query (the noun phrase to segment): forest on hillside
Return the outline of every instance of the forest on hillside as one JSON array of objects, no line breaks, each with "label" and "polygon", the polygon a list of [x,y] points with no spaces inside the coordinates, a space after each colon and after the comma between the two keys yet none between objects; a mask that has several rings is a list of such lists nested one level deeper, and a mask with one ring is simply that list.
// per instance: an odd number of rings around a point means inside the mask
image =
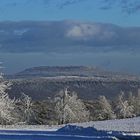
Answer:
[{"label": "forest on hillside", "polygon": [[78,122],[84,122],[100,120],[116,119],[125,118],[129,118],[137,116],[140,116],[140,90],[137,91],[139,92],[135,95],[131,92],[130,92],[128,97],[124,97],[124,92],[122,91],[115,100],[110,100],[106,97],[102,95],[100,95],[97,99],[91,100],[83,100],[79,98],[76,92],[71,92],[68,88],[64,88],[60,90],[57,95],[52,98],[49,98],[45,100],[39,101],[32,100],[29,96],[22,92],[20,98],[10,98],[8,92],[6,91],[10,91],[12,84],[11,82],[5,80],[1,74],[0,81],[0,107],[1,105],[0,112],[0,124],[4,125],[9,124],[42,124],[49,125],[60,124],[64,124]]}]

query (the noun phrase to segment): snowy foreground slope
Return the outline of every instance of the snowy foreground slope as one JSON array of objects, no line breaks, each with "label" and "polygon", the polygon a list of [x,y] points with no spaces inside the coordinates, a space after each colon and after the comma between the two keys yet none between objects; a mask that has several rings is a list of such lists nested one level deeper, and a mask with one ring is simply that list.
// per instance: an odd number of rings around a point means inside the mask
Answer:
[{"label": "snowy foreground slope", "polygon": [[140,117],[134,117],[136,118],[122,119],[112,120],[102,121],[90,122],[78,124],[74,124],[76,125],[86,127],[90,127],[88,126],[92,127],[94,126],[94,128],[98,129],[96,130],[100,130],[115,131],[119,131],[134,132],[140,132]]},{"label": "snowy foreground slope", "polygon": [[[70,125],[75,125],[85,127],[93,127],[97,129],[98,130],[116,131],[120,131],[133,132],[140,132],[140,117],[134,117],[136,118],[122,119],[113,120],[101,121],[95,121],[94,123],[94,121],[83,123],[74,123]],[[55,131],[59,129],[60,128],[64,127],[66,125],[56,125],[52,126],[44,125],[8,125],[4,126],[0,126],[1,131],[2,129],[6,129],[23,130],[36,130],[47,131],[45,130],[50,131]]]},{"label": "snowy foreground slope", "polygon": [[0,131],[0,140],[26,140],[47,140],[45,139],[54,140],[87,140],[91,139],[96,140],[135,140],[135,139],[140,140],[140,116],[136,118],[131,119],[115,120],[92,122],[82,123],[59,126],[50,126],[52,127],[46,126],[20,126],[1,126]]}]

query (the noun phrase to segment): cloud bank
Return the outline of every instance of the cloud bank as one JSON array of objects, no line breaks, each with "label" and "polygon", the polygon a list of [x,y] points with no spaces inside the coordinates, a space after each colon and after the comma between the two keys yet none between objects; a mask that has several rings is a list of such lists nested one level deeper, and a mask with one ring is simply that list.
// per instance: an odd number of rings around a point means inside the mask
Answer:
[{"label": "cloud bank", "polygon": [[106,50],[115,51],[126,51],[139,50],[140,48],[140,27],[122,27],[111,24],[96,23],[90,22],[67,21],[41,21],[37,22],[33,21],[22,21],[20,22],[0,22],[0,51],[3,52],[66,52],[85,51],[89,52],[93,51],[102,51]]}]

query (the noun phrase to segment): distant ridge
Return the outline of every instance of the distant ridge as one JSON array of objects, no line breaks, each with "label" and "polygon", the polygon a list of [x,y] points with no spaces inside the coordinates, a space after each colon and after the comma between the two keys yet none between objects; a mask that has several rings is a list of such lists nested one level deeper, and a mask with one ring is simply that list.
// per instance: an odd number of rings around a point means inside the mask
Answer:
[{"label": "distant ridge", "polygon": [[98,67],[88,66],[38,66],[40,67],[35,67],[29,68],[15,74],[11,75],[7,75],[7,78],[10,79],[18,79],[22,78],[26,79],[41,78],[41,77],[55,78],[59,79],[60,78],[86,78],[103,79],[115,79],[120,80],[124,79],[131,80],[139,80],[140,78],[138,76],[127,74],[117,72],[113,72],[102,69]]},{"label": "distant ridge", "polygon": [[41,66],[39,67],[35,67],[27,69],[16,74],[15,74],[16,76],[29,77],[35,76],[36,77],[44,76],[46,77],[63,76],[84,76],[86,77],[98,75],[102,76],[101,75],[109,73],[96,67],[79,66]]},{"label": "distant ridge", "polygon": [[[26,69],[13,75],[7,76],[10,78],[16,78],[14,79],[23,78],[31,78],[48,77],[58,77],[62,76],[67,77],[97,77],[108,78],[113,76],[118,77],[119,75],[119,78],[121,74],[119,73],[107,71],[97,67],[81,66],[40,66],[38,67],[34,67]],[[129,76],[125,74],[124,76]]]}]

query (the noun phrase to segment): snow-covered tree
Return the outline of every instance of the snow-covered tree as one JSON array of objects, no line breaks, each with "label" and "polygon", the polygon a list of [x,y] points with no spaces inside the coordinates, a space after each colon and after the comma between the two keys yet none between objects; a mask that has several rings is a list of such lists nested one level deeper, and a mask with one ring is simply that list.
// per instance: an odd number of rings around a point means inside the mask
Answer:
[{"label": "snow-covered tree", "polygon": [[0,124],[4,125],[8,124],[12,124],[16,123],[18,119],[16,115],[17,115],[16,111],[15,110],[15,101],[16,103],[15,99],[10,99],[8,93],[5,91],[10,88],[11,85],[12,84],[4,80],[2,74],[0,74]]},{"label": "snow-covered tree", "polygon": [[61,124],[72,122],[81,122],[88,121],[89,119],[90,114],[87,110],[83,102],[79,99],[78,98],[77,94],[73,92],[72,93],[70,92],[66,89],[62,91],[61,92],[60,96],[55,99],[56,101],[56,103],[55,110],[58,116],[59,122]]},{"label": "snow-covered tree", "polygon": [[23,93],[22,94],[22,95],[18,101],[18,103],[17,101],[19,115],[20,121],[19,123],[27,124],[31,124],[33,119],[35,119],[35,114],[32,108],[33,104],[32,99],[27,95]]},{"label": "snow-covered tree", "polygon": [[137,95],[135,99],[135,102],[133,102],[134,109],[137,116],[140,116],[140,89],[138,89],[138,91]]},{"label": "snow-covered tree", "polygon": [[130,104],[129,104],[128,100],[124,99],[124,94],[122,91],[120,95],[119,94],[117,101],[116,99],[116,103],[115,112],[118,118],[126,118],[135,116],[134,111],[134,106]]},{"label": "snow-covered tree", "polygon": [[98,108],[96,108],[95,113],[95,114],[97,118],[97,119],[101,120],[110,119],[115,119],[116,117],[116,116],[113,110],[112,111],[112,107],[108,100],[107,100],[105,96],[99,96],[99,98],[97,102],[98,104]]},{"label": "snow-covered tree", "polygon": [[138,91],[137,95],[134,96],[131,91],[129,94],[128,101],[130,105],[134,106],[134,114],[135,112],[136,116],[139,116],[140,114],[140,89],[138,89]]}]

